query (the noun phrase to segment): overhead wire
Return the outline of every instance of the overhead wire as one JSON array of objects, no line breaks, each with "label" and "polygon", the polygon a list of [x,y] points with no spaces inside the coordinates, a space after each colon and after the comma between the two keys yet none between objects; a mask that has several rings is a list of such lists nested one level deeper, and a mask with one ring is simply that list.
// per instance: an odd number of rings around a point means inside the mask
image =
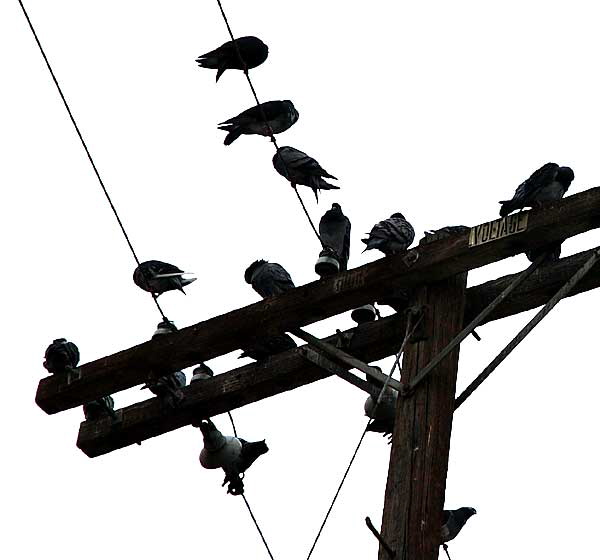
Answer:
[{"label": "overhead wire", "polygon": [[[250,77],[249,72],[233,33],[227,16],[224,10],[221,0],[216,0],[230,37],[239,60],[244,70],[243,72],[250,87],[258,109],[269,134],[270,139],[276,150],[276,154],[279,154],[279,148],[273,130],[269,124],[260,101]],[[298,191],[297,186],[290,181],[290,183],[296,194],[312,229],[323,248],[326,248],[314,224]],[[281,161],[286,171],[286,175],[289,175],[286,163],[280,155]]]},{"label": "overhead wire", "polygon": [[[37,34],[27,11],[22,0],[17,0],[20,6],[39,49],[48,69],[72,123],[100,185],[103,192],[115,217],[131,252],[137,265],[141,264],[131,241],[122,221],[110,196],[98,169],[68,103]],[[157,300],[157,296],[152,294],[153,299],[164,321],[168,321],[160,305]]]}]

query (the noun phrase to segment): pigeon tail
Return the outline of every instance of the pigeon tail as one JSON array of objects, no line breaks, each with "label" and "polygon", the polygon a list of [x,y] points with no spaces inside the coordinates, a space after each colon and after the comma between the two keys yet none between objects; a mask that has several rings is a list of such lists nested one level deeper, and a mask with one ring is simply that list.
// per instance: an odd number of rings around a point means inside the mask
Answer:
[{"label": "pigeon tail", "polygon": [[242,135],[242,131],[238,128],[230,131],[225,138],[224,143],[226,146],[231,144],[238,138]]},{"label": "pigeon tail", "polygon": [[500,216],[503,217],[507,216],[509,214],[515,210],[518,209],[518,205],[517,207],[512,200],[508,200],[510,201],[499,201],[499,202],[502,206],[500,210]]}]

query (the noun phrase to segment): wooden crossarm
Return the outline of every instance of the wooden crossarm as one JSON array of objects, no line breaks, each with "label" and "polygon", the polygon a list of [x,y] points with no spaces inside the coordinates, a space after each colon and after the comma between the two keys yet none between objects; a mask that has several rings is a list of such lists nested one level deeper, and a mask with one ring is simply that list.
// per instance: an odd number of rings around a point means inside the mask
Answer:
[{"label": "wooden crossarm", "polygon": [[[292,330],[338,314],[355,307],[385,298],[395,288],[408,288],[441,280],[455,274],[479,267],[522,252],[531,246],[560,240],[600,226],[600,189],[598,187],[566,198],[543,209],[524,213],[518,223],[523,224],[527,215],[527,228],[523,231],[489,241],[502,227],[483,224],[472,229],[473,236],[467,233],[421,245],[410,252],[410,258],[401,255],[382,259],[355,269],[299,287],[283,294],[199,323],[172,334],[166,335],[82,366],[80,378],[69,384],[66,376],[54,375],[41,379],[35,401],[46,413],[54,413],[83,404],[88,401],[144,383],[151,369],[176,371],[230,352],[269,334]],[[468,245],[470,236],[482,243],[472,246]]]},{"label": "wooden crossarm", "polygon": [[[262,364],[256,363],[240,367],[183,389],[185,400],[180,408],[170,412],[161,411],[159,400],[155,398],[129,406],[118,412],[122,423],[113,427],[110,419],[81,423],[77,444],[88,456],[93,457],[154,437],[189,424],[199,415],[210,416],[228,411],[327,377],[329,373],[304,359],[301,349],[295,349],[275,356]],[[586,251],[540,268],[487,318],[487,322],[532,309],[544,304],[573,274],[590,257],[591,251]],[[405,334],[405,323],[400,314],[356,327],[348,352],[367,363],[394,354]],[[514,279],[514,274],[467,289],[465,324],[478,313]],[[596,266],[575,288],[572,295],[600,287],[600,266]],[[338,337],[334,335],[324,340],[334,344]]]}]

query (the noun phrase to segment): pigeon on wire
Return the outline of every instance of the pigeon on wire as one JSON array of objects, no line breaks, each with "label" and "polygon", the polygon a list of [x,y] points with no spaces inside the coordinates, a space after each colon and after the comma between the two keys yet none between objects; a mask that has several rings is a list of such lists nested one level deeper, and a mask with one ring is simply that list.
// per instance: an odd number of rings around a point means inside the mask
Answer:
[{"label": "pigeon on wire", "polygon": [[268,53],[268,46],[255,36],[245,36],[232,41],[228,41],[216,49],[200,56],[196,61],[201,68],[217,69],[216,79],[217,83],[223,73],[229,69],[234,69],[246,71],[260,65],[267,59]]},{"label": "pigeon on wire", "polygon": [[378,249],[387,256],[404,253],[413,241],[415,234],[413,227],[400,212],[392,214],[390,218],[377,223],[372,229],[368,235],[369,236],[361,241],[367,245],[363,252],[372,249]]},{"label": "pigeon on wire", "polygon": [[256,442],[251,442],[232,436],[224,436],[216,427],[212,421],[208,419],[201,422],[199,426],[203,436],[204,446],[199,457],[200,462],[203,467],[209,469],[223,468],[225,475],[223,485],[228,484],[228,493],[235,495],[243,494],[244,488],[241,476],[255,461],[259,457],[269,450],[264,440]]},{"label": "pigeon on wire", "polygon": [[183,287],[188,285],[196,280],[196,278],[183,278],[183,275],[190,274],[183,271],[177,267],[168,263],[156,260],[152,260],[141,263],[135,270],[133,276],[134,283],[143,290],[151,293],[157,297],[165,292],[173,290],[178,290],[185,294]]},{"label": "pigeon on wire", "polygon": [[289,146],[285,146],[278,149],[272,160],[276,171],[290,182],[294,188],[298,185],[304,185],[310,187],[313,191],[318,203],[318,191],[325,190],[339,189],[340,187],[331,184],[325,181],[323,177],[337,180],[337,178],[324,170],[316,160],[301,151]]},{"label": "pigeon on wire", "polygon": [[194,383],[206,380],[212,378],[214,375],[214,373],[210,367],[203,362],[194,369],[192,373],[192,377],[190,381],[190,385]]},{"label": "pigeon on wire", "polygon": [[106,396],[84,404],[83,407],[84,416],[86,421],[97,421],[106,418],[110,418],[114,421],[118,420],[117,416],[114,410],[114,398],[110,395]]},{"label": "pigeon on wire", "polygon": [[244,276],[247,283],[252,285],[253,289],[263,298],[282,294],[284,292],[295,287],[290,275],[282,266],[276,263],[270,263],[262,259],[253,262],[246,270]]},{"label": "pigeon on wire", "polygon": [[441,531],[441,540],[443,544],[455,538],[459,533],[469,518],[473,515],[477,513],[475,509],[471,507],[462,507],[455,510],[443,510],[443,523]]},{"label": "pigeon on wire", "polygon": [[229,145],[242,135],[257,135],[268,136],[281,133],[287,130],[298,120],[299,114],[293,104],[289,99],[282,101],[269,101],[253,107],[244,111],[238,115],[219,124],[218,128],[228,132],[223,144]]},{"label": "pigeon on wire", "polygon": [[351,224],[349,218],[343,214],[340,204],[333,203],[331,209],[325,212],[319,223],[319,235],[326,248],[320,253],[319,258],[315,266],[315,270],[320,276],[324,276],[335,273],[339,271],[346,271],[349,258],[350,248],[350,240]]},{"label": "pigeon on wire", "polygon": [[[147,381],[141,388],[142,390],[147,388],[155,395],[157,396],[166,407],[173,408],[177,407],[184,398],[181,389],[186,386],[186,377],[184,373],[180,371],[170,373],[160,372],[151,372]],[[151,338],[155,339],[157,337],[178,331],[176,327],[171,321],[162,321],[157,325],[157,329]]]},{"label": "pigeon on wire", "polygon": [[525,207],[539,207],[545,203],[560,200],[568,189],[574,178],[573,170],[569,167],[561,167],[555,163],[547,163],[537,170],[517,188],[513,197],[511,200],[501,201],[500,216],[504,217],[514,211],[523,209]]},{"label": "pigeon on wire", "polygon": [[43,366],[50,374],[62,374],[74,371],[80,359],[80,354],[77,346],[73,343],[68,341],[64,338],[60,338],[54,340],[47,348],[45,352]]},{"label": "pigeon on wire", "polygon": [[243,358],[248,357],[258,361],[264,360],[271,356],[297,347],[296,343],[290,336],[285,333],[267,337],[242,347],[242,353],[239,358]]}]

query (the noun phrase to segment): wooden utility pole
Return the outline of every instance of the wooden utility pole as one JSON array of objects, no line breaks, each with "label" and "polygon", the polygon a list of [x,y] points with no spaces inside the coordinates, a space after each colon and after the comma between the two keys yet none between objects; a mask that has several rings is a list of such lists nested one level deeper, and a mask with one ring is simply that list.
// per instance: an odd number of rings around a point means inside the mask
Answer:
[{"label": "wooden utility pole", "polygon": [[[397,560],[436,560],[439,548],[453,411],[459,349],[458,345],[414,390],[413,394],[398,401],[386,491],[381,535],[385,542],[395,551]],[[401,382],[406,385],[462,330],[465,302],[466,272],[440,282],[418,289],[413,304],[424,309],[424,340],[408,345],[404,354]],[[387,551],[380,546],[379,560],[391,560]]]},{"label": "wooden utility pole", "polygon": [[[458,362],[458,345],[417,383],[425,368],[462,329],[469,333],[474,317],[482,324],[546,304],[564,283],[576,274],[582,275],[585,267],[590,271],[569,295],[600,287],[599,254],[590,250],[535,269],[537,262],[523,276],[511,275],[466,289],[466,277],[469,270],[600,227],[600,188],[594,188],[531,212],[524,212],[475,226],[470,231],[417,246],[406,255],[397,255],[293,289],[283,294],[219,316],[59,374],[41,379],[36,397],[39,407],[52,414],[145,382],[153,370],[176,371],[245,346],[268,335],[291,332],[309,344],[183,388],[183,399],[176,408],[164,407],[156,397],[117,411],[115,416],[81,423],[77,445],[91,458],[178,429],[198,419],[216,415],[336,374],[361,390],[370,390],[365,381],[350,370],[374,373],[368,363],[395,354],[406,331],[406,316],[401,313],[319,340],[300,328],[363,304],[393,296],[397,287],[411,292],[411,306],[424,309],[420,338],[406,346],[399,388],[411,386],[411,392],[399,396],[387,484],[381,537],[399,560],[436,560],[439,548]],[[391,554],[382,547],[378,560],[388,560]]]}]

